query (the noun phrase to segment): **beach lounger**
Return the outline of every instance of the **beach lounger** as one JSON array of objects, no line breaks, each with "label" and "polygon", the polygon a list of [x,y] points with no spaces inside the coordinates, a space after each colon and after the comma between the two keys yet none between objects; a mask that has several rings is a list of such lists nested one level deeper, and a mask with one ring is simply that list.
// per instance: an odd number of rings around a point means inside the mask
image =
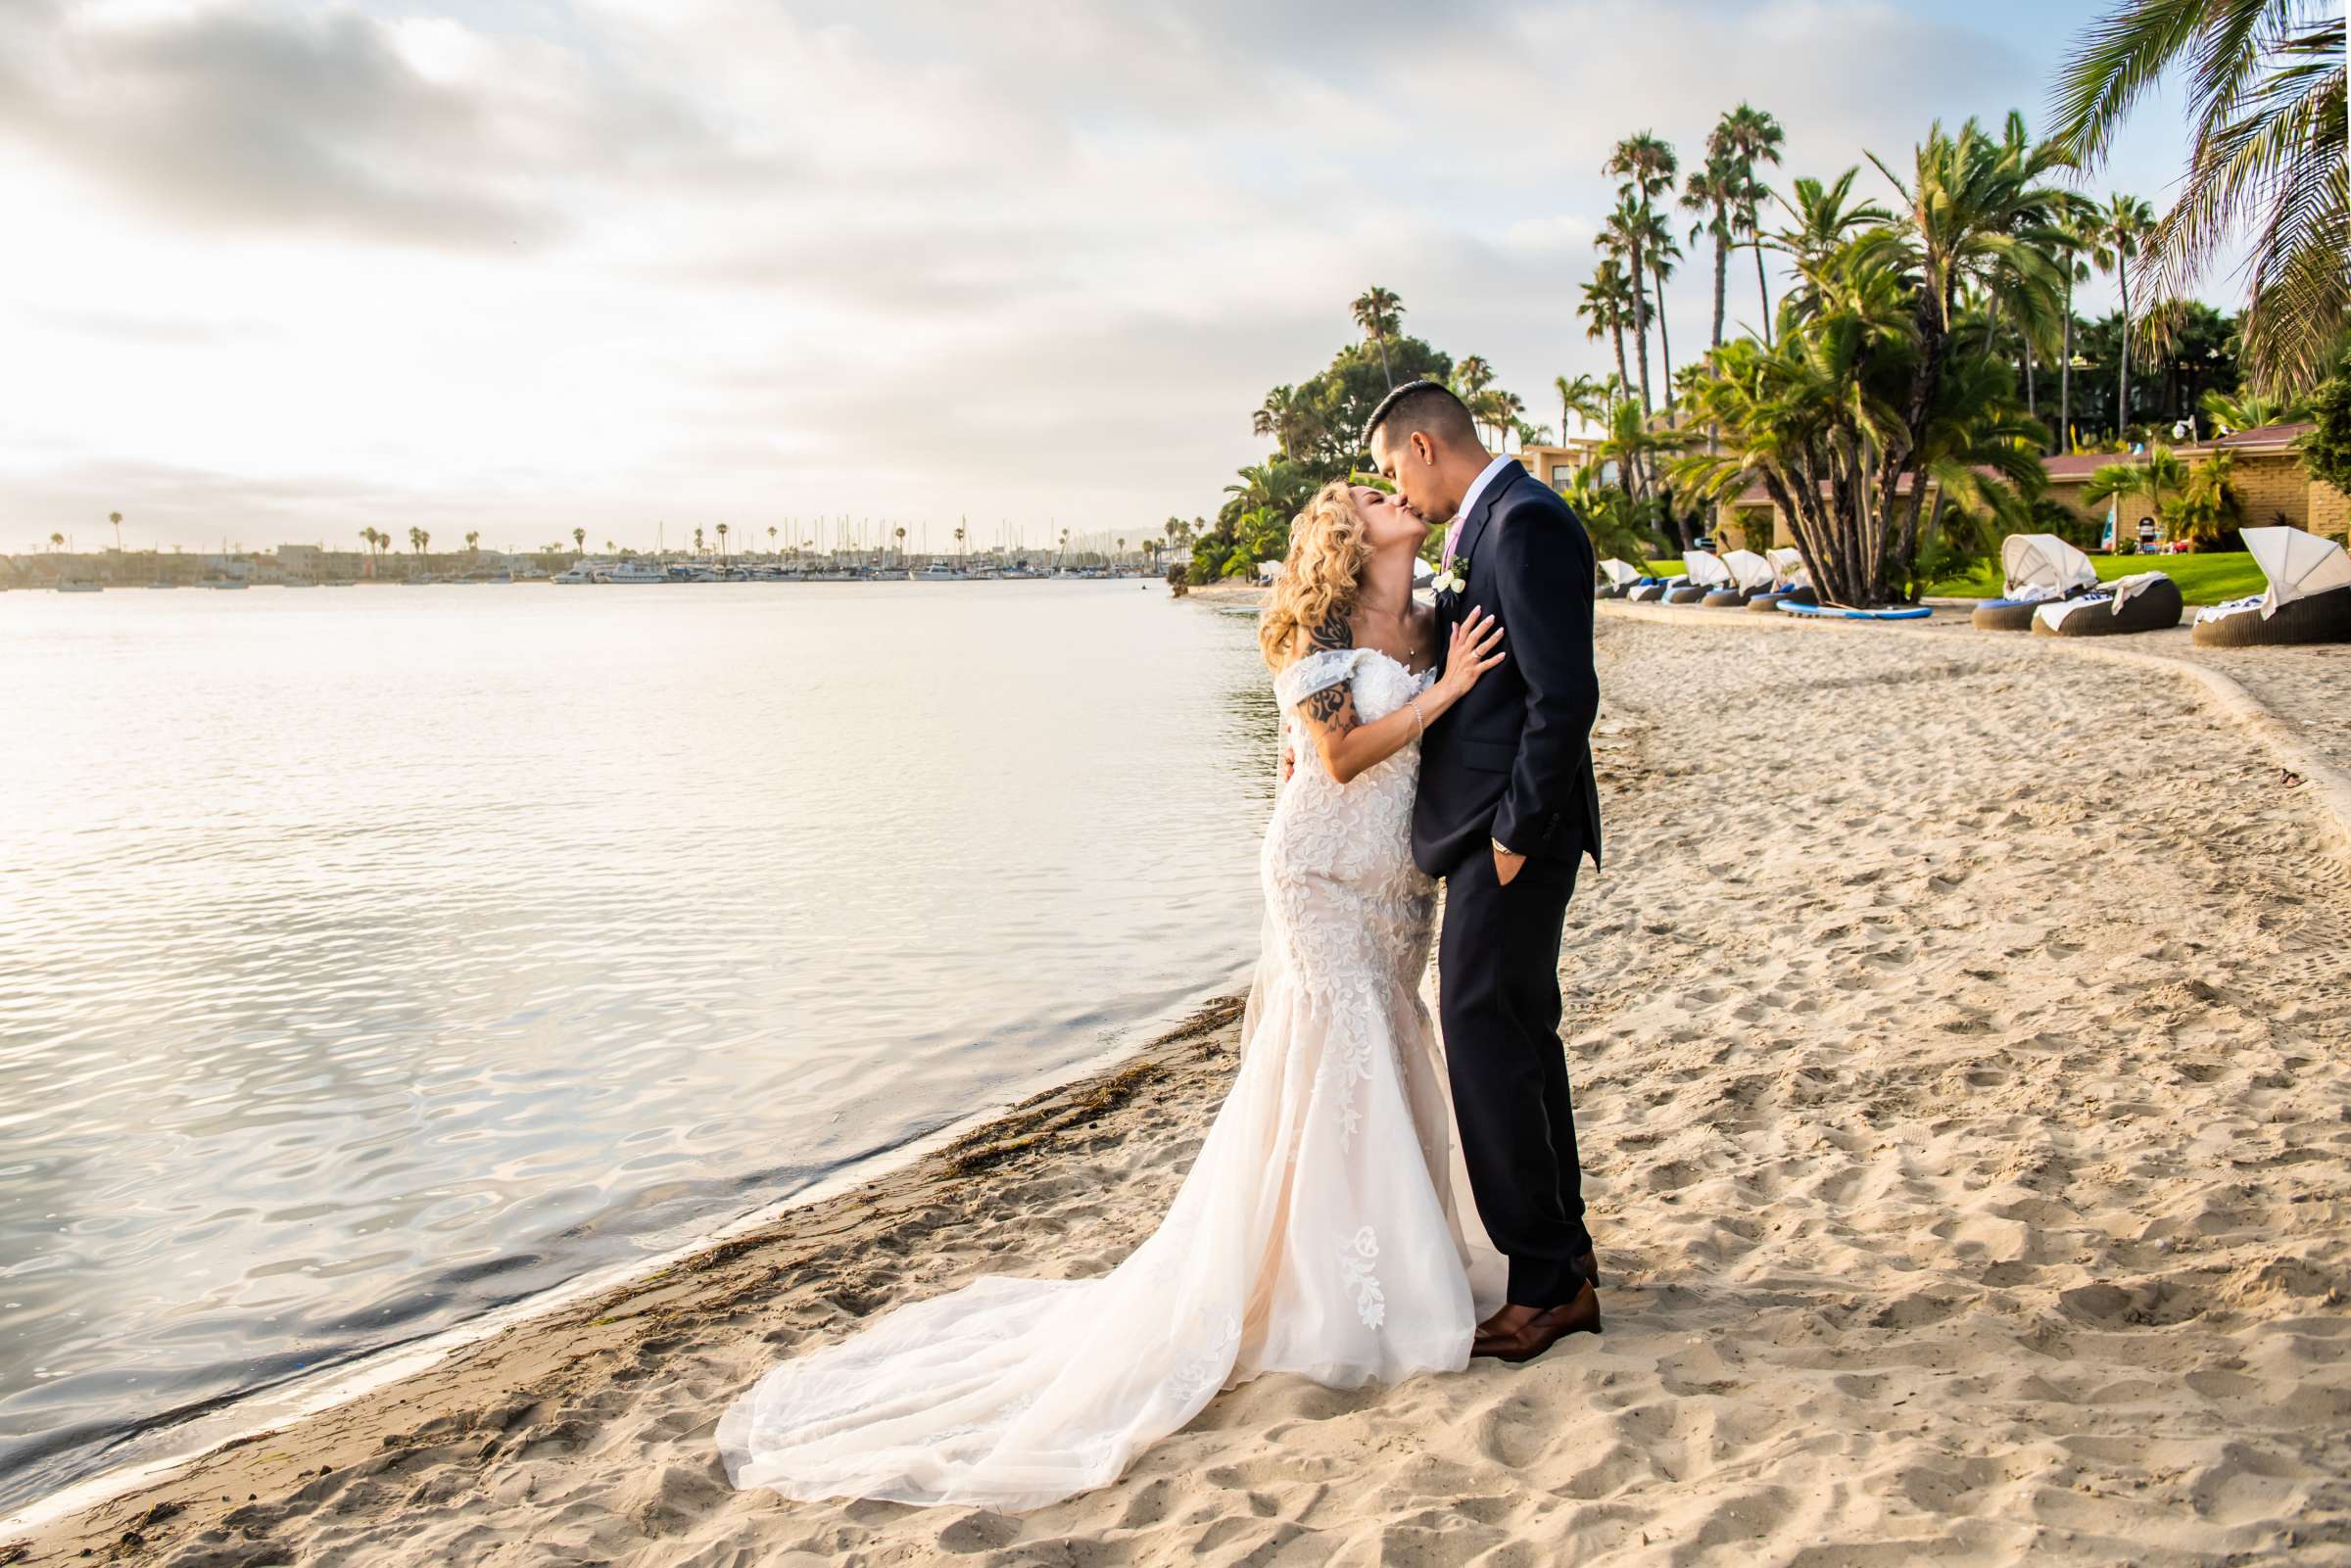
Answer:
[{"label": "beach lounger", "polygon": [[2227,647],[2351,641],[2351,557],[2342,546],[2294,527],[2277,526],[2242,529],[2242,538],[2269,584],[2265,594],[2198,610],[2191,634],[2193,645]]},{"label": "beach lounger", "polygon": [[1766,558],[1775,576],[1769,589],[1750,596],[1746,606],[1751,610],[1774,611],[1784,599],[1801,603],[1817,603],[1800,552],[1793,547],[1777,547],[1766,552]]},{"label": "beach lounger", "polygon": [[1776,575],[1771,563],[1760,553],[1742,549],[1723,553],[1721,561],[1731,574],[1732,584],[1709,593],[1700,601],[1702,606],[1713,608],[1739,607],[1772,587]]},{"label": "beach lounger", "polygon": [[1624,596],[1630,601],[1645,602],[1662,602],[1666,594],[1687,584],[1687,578],[1680,576],[1663,579],[1651,578],[1645,579],[1628,590]]},{"label": "beach lounger", "polygon": [[1708,594],[1731,587],[1734,582],[1729,569],[1720,557],[1709,551],[1693,549],[1685,555],[1686,586],[1668,591],[1663,601],[1669,604],[1692,604],[1702,602]]},{"label": "beach lounger", "polygon": [[2036,613],[2043,603],[2094,594],[2101,588],[2094,568],[2086,553],[2054,535],[2011,535],[2002,543],[2003,597],[1980,602],[1970,618],[1975,629],[1991,631],[2026,631],[2032,627]]},{"label": "beach lounger", "polygon": [[1774,612],[1784,606],[1805,607],[1818,605],[1817,594],[1808,583],[1800,583],[1755,595],[1746,604],[1750,611]]},{"label": "beach lounger", "polygon": [[1634,586],[1647,580],[1640,569],[1618,558],[1611,557],[1598,563],[1600,578],[1594,594],[1597,598],[1620,598],[1625,596]]},{"label": "beach lounger", "polygon": [[2180,587],[2166,574],[2150,571],[2108,584],[2102,593],[2043,602],[2033,612],[2032,631],[2035,636],[2087,637],[2142,633],[2178,627],[2185,609]]}]

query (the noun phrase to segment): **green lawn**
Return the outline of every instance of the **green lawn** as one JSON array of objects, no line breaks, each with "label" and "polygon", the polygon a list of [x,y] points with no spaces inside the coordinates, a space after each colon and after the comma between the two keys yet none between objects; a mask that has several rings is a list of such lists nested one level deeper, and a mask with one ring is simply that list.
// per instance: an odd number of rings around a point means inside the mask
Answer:
[{"label": "green lawn", "polygon": [[[2249,553],[2237,553],[2156,556],[2135,555],[2129,556],[2091,555],[2090,559],[2101,580],[2109,581],[2148,570],[2161,570],[2173,578],[2189,605],[2214,604],[2262,593],[2267,581]],[[1998,565],[1988,560],[1972,575],[1947,579],[1929,585],[1926,596],[1991,598],[1999,596],[2003,587]]]},{"label": "green lawn", "polygon": [[1660,560],[1652,560],[1646,563],[1646,570],[1650,575],[1661,578],[1669,578],[1683,574],[1685,569],[1684,562],[1680,557]]}]

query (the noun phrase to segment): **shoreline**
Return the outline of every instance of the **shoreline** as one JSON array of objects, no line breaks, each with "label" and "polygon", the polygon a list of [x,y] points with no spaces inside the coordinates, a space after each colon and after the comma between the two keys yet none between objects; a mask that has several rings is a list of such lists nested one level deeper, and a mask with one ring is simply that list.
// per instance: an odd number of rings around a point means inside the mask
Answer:
[{"label": "shoreline", "polygon": [[[1184,1090],[1229,1070],[1244,996],[1215,996],[1143,1041],[1114,1045],[1068,1074],[842,1169],[801,1193],[743,1215],[666,1254],[602,1269],[412,1345],[392,1347],[326,1373],[310,1397],[187,1451],[86,1478],[0,1519],[0,1564],[41,1561],[39,1542],[69,1530],[85,1520],[109,1530],[135,1509],[132,1531],[161,1541],[159,1526],[195,1506],[176,1495],[206,1493],[214,1471],[225,1463],[250,1482],[283,1481],[298,1454],[266,1455],[255,1466],[236,1462],[240,1451],[388,1397],[406,1386],[439,1380],[465,1387],[478,1402],[483,1386],[477,1362],[504,1367],[501,1342],[638,1320],[657,1329],[697,1278],[723,1266],[806,1247],[886,1204],[940,1202],[1003,1164],[1048,1157],[1127,1107],[1144,1087]],[[369,1450],[360,1446],[304,1446],[299,1458],[352,1462]],[[542,1368],[526,1355],[516,1385]],[[267,1393],[236,1405],[268,1402]]]},{"label": "shoreline", "polygon": [[523,1330],[585,1300],[614,1298],[709,1254],[776,1230],[797,1212],[858,1193],[976,1141],[994,1141],[995,1129],[1020,1121],[1024,1111],[1060,1093],[1081,1093],[1098,1080],[1114,1080],[1147,1054],[1174,1040],[1192,1037],[1203,1018],[1228,1010],[1236,1020],[1242,996],[1221,995],[1195,1005],[1175,1007],[1117,1031],[1118,1039],[1065,1067],[1044,1069],[1013,1086],[989,1105],[858,1157],[793,1192],[692,1234],[659,1251],[603,1265],[416,1339],[366,1350],[304,1375],[216,1401],[178,1424],[132,1431],[127,1438],[167,1431],[185,1435],[161,1453],[99,1470],[0,1514],[0,1554],[17,1536],[31,1534],[72,1514],[97,1509],[130,1492],[166,1484],[194,1464],[352,1403],[380,1389],[420,1375],[497,1336]]},{"label": "shoreline", "polygon": [[1112,1487],[1029,1515],[859,1503],[790,1504],[726,1487],[709,1436],[728,1400],[767,1363],[895,1305],[997,1272],[1079,1278],[1105,1270],[1156,1225],[1232,1069],[1238,1001],[1228,998],[1114,1061],[987,1117],[899,1168],[488,1337],[319,1415],[216,1449],[163,1479],[0,1538],[0,1564],[44,1565],[127,1550],[181,1564],[902,1559],[955,1551],[1011,1564],[1094,1545],[1152,1563],[1259,1549],[1454,1560],[1538,1540],[1578,1560],[1647,1562],[1669,1546],[1845,1560],[1948,1544],[1981,1561],[2200,1561],[2337,1539],[2351,1524],[2325,1480],[2351,1465],[2351,1388],[2330,1370],[2351,1241],[2351,1178],[2331,1160],[2351,1072],[2322,1042],[2351,1022],[2351,893],[2309,871],[2337,852],[2317,792],[2264,790],[2275,773],[2187,683],[2046,682],[2069,646],[1898,628],[1756,625],[1605,613],[1609,704],[1594,734],[1611,824],[1609,868],[1576,895],[1561,981],[1593,1210],[1609,1274],[1610,1334],[1566,1355],[1345,1394],[1272,1377],[1228,1392]]}]

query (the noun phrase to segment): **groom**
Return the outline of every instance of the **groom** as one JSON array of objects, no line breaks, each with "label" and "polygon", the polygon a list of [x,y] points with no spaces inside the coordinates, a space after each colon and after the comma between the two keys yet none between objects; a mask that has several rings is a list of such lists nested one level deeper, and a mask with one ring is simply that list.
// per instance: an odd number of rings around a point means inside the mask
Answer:
[{"label": "groom", "polygon": [[1411,843],[1419,868],[1447,884],[1439,950],[1440,1007],[1453,1097],[1474,1200],[1490,1239],[1510,1263],[1506,1306],[1479,1326],[1472,1353],[1517,1362],[1540,1354],[1564,1335],[1601,1329],[1593,1242],[1586,1228],[1569,1086],[1560,1039],[1558,972],[1564,916],[1584,855],[1600,863],[1601,817],[1588,738],[1600,701],[1593,653],[1593,553],[1583,527],[1561,498],[1513,459],[1485,451],[1466,406],[1445,386],[1422,380],[1393,390],[1368,416],[1364,441],[1408,508],[1431,522],[1450,519],[1439,580],[1437,648],[1471,608],[1489,609],[1505,626],[1510,656],[1426,731]]}]

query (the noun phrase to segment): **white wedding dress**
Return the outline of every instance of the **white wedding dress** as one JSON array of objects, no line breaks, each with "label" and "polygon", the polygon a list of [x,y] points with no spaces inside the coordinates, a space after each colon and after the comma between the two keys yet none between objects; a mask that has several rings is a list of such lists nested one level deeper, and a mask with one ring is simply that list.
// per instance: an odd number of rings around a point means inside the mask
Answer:
[{"label": "white wedding dress", "polygon": [[1246,1014],[1236,1078],[1161,1227],[1107,1276],[1072,1282],[989,1276],[949,1295],[904,1306],[848,1339],[775,1366],[726,1411],[715,1435],[731,1481],[801,1498],[851,1497],[1022,1510],[1113,1482],[1141,1449],[1185,1425],[1220,1389],[1271,1371],[1295,1372],[1338,1388],[1465,1366],[1479,1311],[1500,1305],[1501,1272],[1466,1200],[1437,1040],[1420,988],[1429,953],[1435,887],[1413,864],[1407,844],[1418,761],[1415,743],[1342,787],[1324,770],[1293,710],[1307,693],[1351,681],[1356,713],[1369,722],[1403,707],[1427,681],[1374,649],[1318,651],[1290,666],[1274,683],[1299,764],[1273,811],[1261,855],[1267,936]]}]

